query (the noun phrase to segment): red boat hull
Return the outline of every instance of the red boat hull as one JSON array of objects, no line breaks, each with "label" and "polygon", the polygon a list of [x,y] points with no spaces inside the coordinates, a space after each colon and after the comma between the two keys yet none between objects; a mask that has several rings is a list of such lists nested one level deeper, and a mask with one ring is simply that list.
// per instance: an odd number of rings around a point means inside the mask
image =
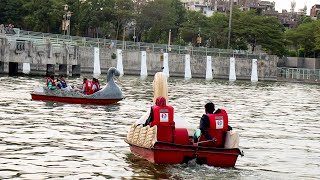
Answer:
[{"label": "red boat hull", "polygon": [[185,163],[192,159],[195,159],[202,164],[207,164],[208,166],[223,167],[234,167],[236,163],[238,156],[243,154],[238,148],[231,149],[203,147],[199,146],[185,145],[181,145],[169,143],[161,142],[156,142],[153,148],[146,148],[138,146],[131,144],[126,141],[130,146],[130,149],[132,153],[145,159],[151,162],[159,164],[180,164]]},{"label": "red boat hull", "polygon": [[112,104],[117,102],[123,99],[96,99],[82,98],[64,97],[53,96],[34,94],[33,93],[31,94],[32,100],[48,101],[52,101],[68,103],[79,104],[90,104],[105,105]]}]

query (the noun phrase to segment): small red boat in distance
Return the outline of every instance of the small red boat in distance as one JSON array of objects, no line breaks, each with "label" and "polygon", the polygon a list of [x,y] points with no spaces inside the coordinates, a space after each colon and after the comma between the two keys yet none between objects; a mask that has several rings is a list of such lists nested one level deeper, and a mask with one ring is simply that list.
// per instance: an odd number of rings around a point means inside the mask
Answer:
[{"label": "small red boat in distance", "polygon": [[124,97],[120,88],[113,80],[113,76],[118,76],[121,74],[120,73],[116,68],[112,67],[108,69],[107,80],[107,86],[96,92],[94,94],[88,95],[75,91],[72,89],[65,89],[49,90],[48,88],[44,87],[35,87],[33,93],[32,91],[31,96],[32,100],[47,101],[51,101],[69,103],[84,104],[107,105],[115,103],[123,99],[124,99]]},{"label": "small red boat in distance", "polygon": [[[207,164],[208,166],[223,167],[234,167],[236,163],[238,156],[243,156],[243,152],[238,148],[239,136],[237,132],[229,131],[217,128],[209,128],[208,131],[211,136],[216,138],[216,141],[207,141],[203,135],[198,138],[198,142],[194,143],[194,138],[191,134],[189,129],[176,127],[176,123],[173,116],[173,109],[170,116],[170,110],[166,111],[169,106],[161,107],[160,112],[168,112],[169,116],[160,113],[160,116],[154,115],[154,121],[149,125],[144,127],[141,125],[132,125],[129,131],[125,142],[129,144],[131,152],[140,157],[146,159],[151,162],[161,164],[179,164],[186,163],[191,160],[195,159],[198,164]],[[221,123],[221,121],[227,122],[227,114],[217,114],[215,115],[217,123]],[[223,113],[226,111],[222,110],[221,112]],[[169,117],[166,119],[162,117]]]}]

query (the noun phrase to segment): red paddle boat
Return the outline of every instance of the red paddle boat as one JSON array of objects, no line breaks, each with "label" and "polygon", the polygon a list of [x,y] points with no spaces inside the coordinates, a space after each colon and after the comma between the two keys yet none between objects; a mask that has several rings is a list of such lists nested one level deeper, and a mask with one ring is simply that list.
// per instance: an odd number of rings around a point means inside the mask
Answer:
[{"label": "red paddle boat", "polygon": [[[211,127],[208,130],[209,134],[217,140],[213,141],[207,141],[204,136],[200,136],[197,143],[194,143],[193,133],[188,132],[189,129],[181,127],[177,127],[174,116],[173,107],[169,106],[161,107],[157,106],[153,106],[154,119],[150,125],[144,127],[141,125],[132,125],[125,141],[125,142],[129,144],[131,152],[149,161],[160,164],[178,164],[185,163],[193,159],[195,159],[198,164],[207,164],[208,166],[223,167],[234,167],[236,163],[238,156],[243,156],[243,152],[238,148],[239,138],[238,133],[230,131],[228,131],[228,117],[226,111],[221,109],[220,113],[214,115],[212,122],[210,122]],[[179,122],[179,124],[184,124],[187,122]]]},{"label": "red paddle boat", "polygon": [[123,99],[124,97],[121,90],[118,85],[114,82],[113,77],[114,75],[119,77],[120,73],[116,68],[111,67],[108,71],[107,78],[107,86],[106,86],[97,92],[93,93],[95,94],[88,95],[75,91],[71,89],[65,89],[49,90],[48,88],[44,87],[38,87],[34,88],[34,90],[31,94],[32,100],[49,101],[53,101],[69,103],[86,104],[91,104],[106,105],[110,104],[115,103]]}]

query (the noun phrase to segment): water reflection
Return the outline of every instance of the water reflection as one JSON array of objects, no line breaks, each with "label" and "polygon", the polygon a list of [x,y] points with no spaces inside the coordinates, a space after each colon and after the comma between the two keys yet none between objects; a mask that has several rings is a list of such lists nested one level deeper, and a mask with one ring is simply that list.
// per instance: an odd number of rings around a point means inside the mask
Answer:
[{"label": "water reflection", "polygon": [[[30,93],[35,85],[45,84],[45,79],[38,77],[0,77],[0,165],[0,179],[11,179],[15,178],[24,179],[103,179],[107,178],[114,179],[262,179],[317,179],[320,175],[319,169],[320,163],[319,151],[320,127],[319,121],[320,107],[319,101],[320,89],[319,85],[314,85],[268,82],[258,82],[254,84],[248,81],[238,81],[232,82],[220,80],[209,81],[198,79],[169,78],[169,103],[174,106],[176,115],[197,126],[204,111],[204,105],[207,100],[212,100],[217,107],[224,108],[229,112],[229,124],[236,130],[240,132],[240,145],[245,152],[245,156],[237,161],[236,168],[227,169],[196,165],[191,163],[182,165],[157,165],[132,155],[128,146],[124,141],[130,125],[144,114],[152,103],[152,76],[142,80],[138,77],[124,76],[117,80],[123,91],[126,98],[116,104],[105,106],[86,105],[31,101]],[[82,78],[67,78],[70,85],[78,85],[82,83]],[[106,84],[102,78],[101,83]]]}]

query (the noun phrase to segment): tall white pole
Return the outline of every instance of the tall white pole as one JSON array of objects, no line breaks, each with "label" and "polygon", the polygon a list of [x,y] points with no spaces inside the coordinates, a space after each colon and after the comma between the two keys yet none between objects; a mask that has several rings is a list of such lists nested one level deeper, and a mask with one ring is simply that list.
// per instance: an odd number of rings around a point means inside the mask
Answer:
[{"label": "tall white pole", "polygon": [[230,47],[231,32],[232,24],[232,18],[233,4],[233,0],[229,0],[230,4],[230,10],[229,21],[228,36],[228,42],[227,49],[231,48]]}]

